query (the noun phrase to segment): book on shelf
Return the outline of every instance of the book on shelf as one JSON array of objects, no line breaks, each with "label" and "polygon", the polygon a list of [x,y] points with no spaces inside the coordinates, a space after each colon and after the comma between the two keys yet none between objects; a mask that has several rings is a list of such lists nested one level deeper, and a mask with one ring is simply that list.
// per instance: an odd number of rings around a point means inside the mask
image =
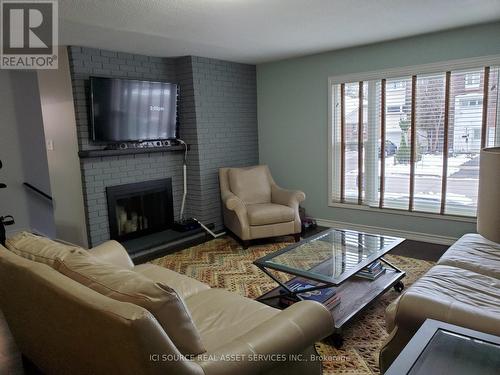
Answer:
[{"label": "book on shelf", "polygon": [[368,279],[370,280],[374,280],[380,276],[385,272],[385,269],[382,264],[379,260],[378,260],[374,262],[365,267],[360,271],[356,273],[356,276],[362,278]]},{"label": "book on shelf", "polygon": [[[336,287],[325,287],[327,288],[317,289],[312,291],[300,293],[297,294],[301,299],[306,300],[311,300],[319,302],[325,304],[329,302],[336,297],[340,303],[340,297],[336,295]],[[312,281],[299,278],[295,278],[285,283],[288,288],[292,291],[299,291],[302,289],[306,289],[315,287],[321,285],[320,283],[316,283]],[[280,302],[285,305],[291,305],[299,300],[293,297],[294,296],[289,295],[287,291],[280,287]]]},{"label": "book on shelf", "polygon": [[377,270],[382,268],[382,262],[378,260],[371,263],[365,267],[364,266],[363,270],[372,271]]}]

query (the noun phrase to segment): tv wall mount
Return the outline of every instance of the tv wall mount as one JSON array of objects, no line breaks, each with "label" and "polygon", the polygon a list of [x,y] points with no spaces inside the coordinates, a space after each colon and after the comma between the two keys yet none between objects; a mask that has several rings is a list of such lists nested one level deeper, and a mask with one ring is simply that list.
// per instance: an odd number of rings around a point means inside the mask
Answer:
[{"label": "tv wall mount", "polygon": [[127,142],[111,143],[106,146],[104,150],[113,150],[136,149],[151,148],[166,147],[173,146],[182,144],[177,140],[172,140],[168,139],[166,140],[140,141],[131,141]]}]

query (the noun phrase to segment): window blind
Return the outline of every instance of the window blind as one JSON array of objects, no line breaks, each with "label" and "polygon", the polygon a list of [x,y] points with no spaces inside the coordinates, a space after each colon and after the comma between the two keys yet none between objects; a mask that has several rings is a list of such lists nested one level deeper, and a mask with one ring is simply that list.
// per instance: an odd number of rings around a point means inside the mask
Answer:
[{"label": "window blind", "polygon": [[479,170],[479,152],[481,148],[500,145],[499,104],[499,65],[464,70],[412,75],[371,81],[347,82],[332,85],[332,107],[332,201],[337,202],[429,213],[475,216],[476,212]]}]

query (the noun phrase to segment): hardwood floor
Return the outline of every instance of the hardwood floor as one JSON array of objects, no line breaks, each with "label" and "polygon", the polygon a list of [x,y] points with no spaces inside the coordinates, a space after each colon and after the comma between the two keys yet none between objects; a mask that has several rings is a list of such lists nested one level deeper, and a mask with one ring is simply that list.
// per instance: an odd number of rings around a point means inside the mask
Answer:
[{"label": "hardwood floor", "polygon": [[[17,375],[38,375],[41,373],[31,366],[25,364],[24,368],[22,357],[14,341],[3,315],[0,310],[0,374]],[[422,242],[406,240],[400,245],[391,251],[392,254],[432,261],[437,261],[446,250],[448,246],[434,244]],[[308,231],[303,237],[308,237],[328,228],[319,227]]]},{"label": "hardwood floor", "polygon": [[436,262],[450,246],[410,240],[405,240],[404,242],[392,250],[390,253],[395,255],[399,255],[412,258]]}]

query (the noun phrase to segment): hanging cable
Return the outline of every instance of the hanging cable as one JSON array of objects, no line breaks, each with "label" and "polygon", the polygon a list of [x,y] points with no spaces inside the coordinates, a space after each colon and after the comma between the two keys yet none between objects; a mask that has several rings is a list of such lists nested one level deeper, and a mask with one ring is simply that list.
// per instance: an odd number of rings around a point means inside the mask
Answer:
[{"label": "hanging cable", "polygon": [[202,228],[214,238],[220,237],[226,234],[224,231],[216,234],[211,230],[204,224],[196,218],[186,220],[184,216],[185,210],[185,205],[187,194],[187,170],[188,150],[188,146],[186,142],[181,139],[178,139],[178,142],[184,146],[183,171],[183,193],[182,197],[180,213],[179,218],[179,222],[181,225],[189,221],[194,221],[199,224]]}]

